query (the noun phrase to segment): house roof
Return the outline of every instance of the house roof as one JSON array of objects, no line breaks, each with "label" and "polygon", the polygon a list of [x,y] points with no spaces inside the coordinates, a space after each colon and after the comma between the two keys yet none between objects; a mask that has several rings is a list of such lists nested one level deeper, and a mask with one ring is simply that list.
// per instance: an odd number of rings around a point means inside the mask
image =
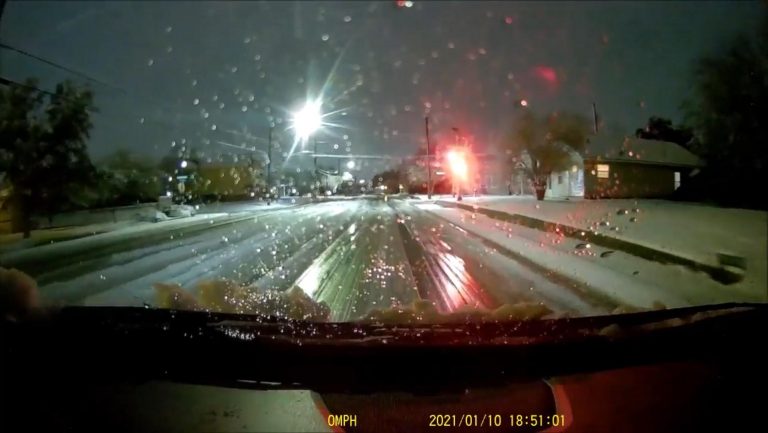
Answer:
[{"label": "house roof", "polygon": [[686,166],[699,167],[703,165],[702,161],[695,155],[678,144],[666,141],[652,140],[631,137],[596,135],[588,138],[584,153],[584,160],[596,160],[630,162],[663,165]]}]

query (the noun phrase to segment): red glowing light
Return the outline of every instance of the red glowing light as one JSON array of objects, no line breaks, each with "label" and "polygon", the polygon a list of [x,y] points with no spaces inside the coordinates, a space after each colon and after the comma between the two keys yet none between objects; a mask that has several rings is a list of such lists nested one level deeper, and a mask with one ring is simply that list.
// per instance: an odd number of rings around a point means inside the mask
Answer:
[{"label": "red glowing light", "polygon": [[460,151],[452,150],[447,153],[447,158],[450,168],[454,175],[461,179],[466,179],[468,174],[468,165],[466,160],[466,156]]},{"label": "red glowing light", "polygon": [[557,75],[556,71],[552,68],[547,66],[538,66],[533,70],[536,76],[544,80],[550,84],[557,84]]}]

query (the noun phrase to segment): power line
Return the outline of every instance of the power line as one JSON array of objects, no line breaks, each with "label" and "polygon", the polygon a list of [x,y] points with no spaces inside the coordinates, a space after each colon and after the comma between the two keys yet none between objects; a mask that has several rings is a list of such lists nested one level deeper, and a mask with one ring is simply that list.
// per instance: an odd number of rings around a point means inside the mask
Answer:
[{"label": "power line", "polygon": [[87,74],[65,66],[20,49],[11,46],[4,43],[0,42],[0,48],[6,49],[15,52],[24,56],[32,58],[56,68],[70,73],[80,77],[86,80],[117,91],[126,94],[129,92],[119,87],[110,84],[92,77]]},{"label": "power line", "polygon": [[[114,90],[125,96],[129,96],[132,94],[122,88],[105,82],[92,77],[85,73],[62,65],[50,60],[44,58],[21,49],[16,48],[4,43],[0,42],[0,47],[9,50],[36,60],[59,69],[75,75],[89,81]],[[139,95],[139,100],[143,100],[149,102],[154,105],[167,107],[169,111],[176,111],[176,107],[169,106],[166,102],[151,96]],[[133,97],[137,96],[137,92],[132,92]],[[44,91],[43,92],[50,94],[50,92]],[[22,85],[19,83],[14,83],[17,85]]]},{"label": "power line", "polygon": [[[131,94],[122,88],[105,82],[95,78],[85,73],[68,67],[18,48],[13,47],[7,44],[0,42],[0,48],[6,49],[41,62],[53,67],[67,72],[73,74],[86,80],[114,90],[125,96],[130,96]],[[51,91],[21,83],[2,77],[0,77],[0,85],[16,86],[28,88],[49,95],[54,95]],[[171,112],[177,110],[169,106],[165,102],[153,97],[139,96],[139,98],[156,105],[169,107]],[[167,125],[166,122],[159,121],[155,119],[150,119],[156,124],[174,131],[179,130],[178,126]],[[267,141],[260,137],[250,136],[246,138]],[[137,96],[136,91],[132,95]],[[89,110],[95,112],[95,110]]]},{"label": "power line", "polygon": [[21,87],[34,90],[38,92],[43,93],[50,95],[53,95],[53,93],[49,91],[42,89],[38,88],[38,87],[14,81],[1,76],[0,77],[0,85],[12,86]]}]

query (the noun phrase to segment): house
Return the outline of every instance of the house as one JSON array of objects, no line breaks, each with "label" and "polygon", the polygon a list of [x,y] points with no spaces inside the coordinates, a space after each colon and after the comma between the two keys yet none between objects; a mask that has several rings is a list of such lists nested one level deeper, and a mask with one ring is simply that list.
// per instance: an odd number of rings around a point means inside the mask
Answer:
[{"label": "house", "polygon": [[563,171],[552,173],[549,178],[545,197],[556,198],[584,197],[589,198],[662,198],[671,196],[687,179],[696,174],[703,165],[700,159],[689,151],[676,143],[630,137],[596,135],[589,138],[582,153],[571,152],[571,167]]}]

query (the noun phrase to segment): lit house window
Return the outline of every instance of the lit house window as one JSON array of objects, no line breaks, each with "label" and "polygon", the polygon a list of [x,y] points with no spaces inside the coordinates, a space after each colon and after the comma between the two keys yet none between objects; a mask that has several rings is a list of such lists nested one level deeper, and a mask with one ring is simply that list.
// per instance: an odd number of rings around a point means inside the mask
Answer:
[{"label": "lit house window", "polygon": [[679,188],[681,184],[681,173],[679,172],[674,172],[674,188],[675,190]]},{"label": "lit house window", "polygon": [[597,164],[597,177],[600,178],[609,178],[609,165],[607,164]]}]

